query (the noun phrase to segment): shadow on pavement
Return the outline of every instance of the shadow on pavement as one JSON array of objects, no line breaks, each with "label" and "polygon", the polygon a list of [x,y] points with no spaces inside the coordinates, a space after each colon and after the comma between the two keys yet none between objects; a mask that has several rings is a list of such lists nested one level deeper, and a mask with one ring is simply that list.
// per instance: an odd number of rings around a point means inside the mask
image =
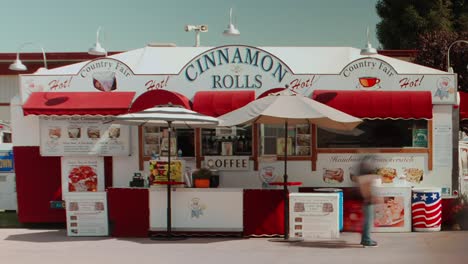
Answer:
[{"label": "shadow on pavement", "polygon": [[114,239],[142,244],[166,244],[170,243],[185,244],[199,244],[218,243],[222,242],[248,239],[249,238],[231,237],[175,237],[175,239],[170,239],[158,238],[158,240],[154,240],[149,237],[138,238],[128,237],[123,238],[119,237],[101,236],[103,237],[83,236],[76,236],[72,237],[67,235],[66,229],[48,230],[44,231],[36,228],[32,229],[27,229],[21,228],[20,230],[27,230],[31,232],[18,234],[10,235],[4,239],[10,241],[29,242],[36,243],[59,242],[93,241],[98,241]]},{"label": "shadow on pavement", "polygon": [[17,234],[8,236],[5,240],[13,241],[30,242],[38,243],[51,242],[64,242],[85,241],[97,241],[111,239],[111,237],[68,237],[66,230],[52,230],[41,232],[36,232],[36,230],[31,230],[31,233]]},{"label": "shadow on pavement", "polygon": [[229,241],[245,240],[249,238],[223,237],[175,237],[171,239],[160,237],[154,239],[149,237],[145,238],[117,238],[115,239],[133,242],[143,244],[200,244],[217,243]]},{"label": "shadow on pavement", "polygon": [[341,240],[334,240],[332,241],[306,241],[290,243],[289,242],[289,246],[304,247],[327,248],[362,248],[364,247],[360,244],[356,243],[349,243],[345,241]]}]

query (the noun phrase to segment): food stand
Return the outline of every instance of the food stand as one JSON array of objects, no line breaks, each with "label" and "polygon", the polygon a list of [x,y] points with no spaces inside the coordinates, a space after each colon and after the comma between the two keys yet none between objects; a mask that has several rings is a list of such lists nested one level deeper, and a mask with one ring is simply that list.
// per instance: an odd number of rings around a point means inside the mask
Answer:
[{"label": "food stand", "polygon": [[[174,218],[174,223],[184,230],[213,227],[212,231],[241,230],[247,235],[260,235],[245,230],[269,230],[266,235],[281,234],[282,213],[268,214],[282,206],[280,199],[266,214],[258,215],[251,209],[242,211],[254,198],[266,205],[274,200],[271,195],[282,195],[269,183],[280,182],[283,169],[282,151],[288,151],[289,181],[301,182],[304,187],[349,188],[355,186],[351,178],[360,159],[367,153],[375,154],[384,186],[441,187],[443,196],[450,196],[459,184],[453,176],[453,118],[456,101],[456,77],[452,74],[380,55],[362,56],[359,49],[343,47],[257,47],[241,45],[229,45],[217,47],[146,47],[106,57],[30,74],[20,75],[20,96],[12,100],[12,124],[15,134],[13,141],[18,189],[19,221],[24,222],[65,222],[65,212],[48,208],[50,201],[63,199],[61,157],[84,157],[96,159],[102,164],[102,190],[107,190],[110,221],[116,230],[126,229],[120,233],[144,235],[143,229],[160,228],[162,219],[158,209],[160,189],[146,187],[130,188],[129,183],[136,172],[149,177],[152,154],[160,152],[163,139],[168,140],[163,127],[110,125],[107,120],[114,116],[170,102],[210,116],[218,116],[243,106],[255,99],[285,87],[366,121],[361,135],[342,135],[305,124],[288,127],[288,141],[281,141],[285,129],[272,125],[243,126],[228,130],[198,128],[194,129],[176,129],[176,148],[185,164],[185,172],[189,175],[197,168],[208,167],[219,171],[219,187],[215,189],[177,189],[174,198],[192,200],[195,196],[235,194],[235,201],[219,202],[234,207],[237,221],[225,227],[207,218],[203,224],[187,223]],[[187,217],[188,204],[182,201],[180,206],[173,206],[174,217]],[[139,217],[130,224],[120,217],[126,212],[137,212]],[[253,218],[272,216],[277,220],[259,222]],[[398,138],[387,141],[386,131],[394,131]],[[270,229],[248,225],[276,225]],[[223,206],[213,204],[213,209],[222,210]],[[298,187],[292,187],[290,192],[297,192]],[[143,223],[143,227],[135,227],[136,223]],[[44,183],[48,186],[34,189]]]}]

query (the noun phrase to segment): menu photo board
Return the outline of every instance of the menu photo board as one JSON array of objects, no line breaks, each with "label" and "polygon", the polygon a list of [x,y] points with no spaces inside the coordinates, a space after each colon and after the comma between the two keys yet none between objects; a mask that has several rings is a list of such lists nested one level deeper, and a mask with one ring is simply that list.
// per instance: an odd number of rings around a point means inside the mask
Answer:
[{"label": "menu photo board", "polygon": [[[417,186],[424,182],[428,183],[427,170],[427,154],[384,153],[370,155],[374,173],[380,175],[382,184],[389,186]],[[317,165],[317,171],[321,174],[323,183],[332,186],[351,186],[355,184],[355,176],[359,175],[360,165],[363,159],[370,154],[345,154],[338,153],[336,154],[322,154],[318,156]]]},{"label": "menu photo board", "polygon": [[40,151],[42,156],[85,156],[89,155],[110,156],[128,155],[130,152],[130,128],[124,125],[103,123],[103,119],[96,119],[80,117],[51,117],[42,117],[40,120]]},{"label": "menu photo board", "polygon": [[378,186],[373,189],[374,202],[373,207],[373,221],[372,230],[375,232],[411,232],[411,187],[382,187]]},{"label": "menu photo board", "polygon": [[[168,174],[167,176],[169,166],[168,165],[168,160],[163,158],[156,160],[150,160],[149,163],[150,177],[151,185],[156,186],[166,186],[168,182]],[[170,172],[171,172],[170,176],[170,180],[176,182],[181,182],[181,186],[185,180],[185,172],[186,174],[185,165],[185,160],[171,160]]]},{"label": "menu photo board", "polygon": [[80,193],[74,192],[76,193],[68,193],[64,195],[66,207],[67,236],[109,236],[109,234],[107,204],[106,192]]},{"label": "menu photo board", "polygon": [[339,193],[291,193],[289,197],[290,211],[290,228],[289,233],[291,238],[307,240],[312,240],[335,239],[339,238]]},{"label": "menu photo board", "polygon": [[95,156],[93,157],[61,157],[62,185],[62,192],[63,194],[79,192],[84,192],[88,193],[93,192],[100,192],[105,190],[104,181],[104,158]]}]

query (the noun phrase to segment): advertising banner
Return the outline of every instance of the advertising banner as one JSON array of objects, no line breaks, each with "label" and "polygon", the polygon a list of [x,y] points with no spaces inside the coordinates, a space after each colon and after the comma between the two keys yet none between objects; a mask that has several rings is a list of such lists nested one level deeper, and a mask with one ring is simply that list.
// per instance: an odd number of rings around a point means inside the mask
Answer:
[{"label": "advertising banner", "polygon": [[11,151],[0,151],[0,172],[14,172],[14,166],[13,151],[9,150]]},{"label": "advertising banner", "polygon": [[[376,154],[372,156],[372,163],[375,168],[374,173],[381,175],[382,184],[392,186],[397,186],[418,185],[424,181],[430,181],[425,176],[427,173],[427,154]],[[318,157],[317,170],[321,176],[324,183],[326,183],[330,186],[340,186],[353,185],[355,178],[351,176],[359,175],[359,168],[361,161],[367,154],[320,154]]]},{"label": "advertising banner", "polygon": [[[168,180],[167,174],[168,172],[168,160],[150,160],[149,163],[150,176],[150,180],[152,185],[161,186],[165,187]],[[171,164],[170,168],[171,172],[170,177],[171,181],[180,182],[185,182],[185,176],[184,178],[186,172],[185,167],[185,160],[171,160]]]},{"label": "advertising banner", "polygon": [[47,118],[43,117],[40,121],[40,150],[42,156],[87,156],[91,155],[106,156],[117,156],[128,155],[130,152],[129,142],[130,128],[124,125],[110,124],[103,124],[103,119],[93,119],[82,117],[61,118],[57,117]]},{"label": "advertising banner", "polygon": [[66,203],[67,235],[70,236],[109,236],[107,204],[106,192],[84,193],[79,193],[78,192],[65,194],[64,197]]},{"label": "advertising banner", "polygon": [[290,229],[289,233],[291,238],[297,238],[306,240],[333,239],[339,238],[339,193],[292,193],[289,200],[290,208]]},{"label": "advertising banner", "polygon": [[373,194],[375,198],[373,218],[373,232],[411,232],[411,187],[375,187],[373,190]]},{"label": "advertising banner", "polygon": [[103,157],[61,157],[62,181],[62,193],[64,194],[78,192],[97,192],[104,191],[105,187],[104,180],[104,161]]}]

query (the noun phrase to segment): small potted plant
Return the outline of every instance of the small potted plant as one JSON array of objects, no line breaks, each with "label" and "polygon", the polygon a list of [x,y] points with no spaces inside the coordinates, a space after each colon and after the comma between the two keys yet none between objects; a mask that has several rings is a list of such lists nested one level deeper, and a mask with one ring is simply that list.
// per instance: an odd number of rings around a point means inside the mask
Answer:
[{"label": "small potted plant", "polygon": [[194,185],[194,187],[199,188],[209,188],[210,186],[210,180],[212,176],[212,173],[210,169],[204,168],[200,168],[192,174],[193,181]]}]

